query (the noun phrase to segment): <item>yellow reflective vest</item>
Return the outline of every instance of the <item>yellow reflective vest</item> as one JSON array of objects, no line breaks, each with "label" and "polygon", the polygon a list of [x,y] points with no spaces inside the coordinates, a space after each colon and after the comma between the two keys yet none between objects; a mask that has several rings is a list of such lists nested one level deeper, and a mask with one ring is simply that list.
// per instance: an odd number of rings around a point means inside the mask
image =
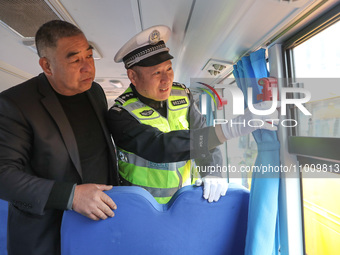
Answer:
[{"label": "yellow reflective vest", "polygon": [[[191,176],[192,160],[182,162],[164,163],[157,163],[149,161],[133,153],[118,148],[119,156],[119,175],[132,185],[141,186],[150,192],[160,204],[167,203],[175,192],[182,187],[184,183],[190,184]],[[184,85],[176,83],[174,83],[169,97],[167,100],[167,118],[163,117],[154,109],[140,101],[138,97],[124,96],[133,93],[131,88],[128,88],[121,97],[116,100],[116,106],[120,107],[126,110],[136,119],[141,123],[155,127],[165,133],[177,130],[189,130],[188,116],[190,103],[188,94]],[[126,101],[122,98],[127,98]]]}]

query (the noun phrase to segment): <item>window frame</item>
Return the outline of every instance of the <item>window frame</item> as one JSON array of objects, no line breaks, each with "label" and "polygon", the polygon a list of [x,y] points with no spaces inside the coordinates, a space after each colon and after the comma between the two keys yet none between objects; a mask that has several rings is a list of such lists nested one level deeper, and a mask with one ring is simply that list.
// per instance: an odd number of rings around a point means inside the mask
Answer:
[{"label": "window frame", "polygon": [[[336,148],[340,148],[340,138],[336,138],[304,136],[297,136],[297,128],[292,127],[289,131],[290,134],[288,138],[289,152],[296,155],[305,162],[308,162],[308,159],[327,163],[331,164],[335,162],[340,164],[340,157],[336,152]],[[285,59],[285,77],[291,80],[295,80],[294,58],[293,49],[337,22],[340,22],[340,3],[332,9],[312,22],[304,28],[285,41],[282,45],[282,47]],[[288,106],[289,118],[297,119],[297,109],[292,108],[292,106]],[[312,151],[310,146],[305,146],[308,145],[314,144],[316,143],[323,148],[316,151]],[[287,83],[284,87],[288,87]]]},{"label": "window frame", "polygon": [[[323,137],[297,136],[297,127],[293,127],[288,130],[288,142],[287,140],[289,154],[295,155],[299,165],[324,164],[331,166],[340,163],[340,156],[336,149],[340,147],[340,138],[332,137]],[[315,35],[323,31],[340,20],[340,3],[332,9],[310,23],[305,27],[289,38],[282,43],[282,53],[284,61],[283,75],[287,78],[286,80],[294,81],[296,76],[295,74],[293,49],[314,36]],[[303,252],[306,253],[305,230],[305,226],[303,198],[302,175],[300,172],[300,188],[301,202],[302,226]],[[297,109],[292,106],[287,106],[288,118],[297,119]],[[314,146],[318,145],[318,150],[313,150]],[[291,86],[289,84],[282,85],[285,87]]]}]

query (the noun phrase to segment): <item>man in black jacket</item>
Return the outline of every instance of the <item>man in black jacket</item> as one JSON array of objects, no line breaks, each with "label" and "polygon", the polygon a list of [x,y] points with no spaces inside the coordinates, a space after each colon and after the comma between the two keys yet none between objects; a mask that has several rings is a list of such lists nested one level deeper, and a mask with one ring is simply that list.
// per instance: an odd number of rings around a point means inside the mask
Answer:
[{"label": "man in black jacket", "polygon": [[8,254],[60,254],[60,229],[63,211],[72,209],[94,220],[104,219],[114,216],[115,204],[103,191],[108,190],[118,184],[117,163],[115,149],[107,129],[104,116],[107,110],[107,102],[102,88],[94,82],[95,70],[92,49],[82,31],[73,25],[63,21],[52,21],[43,25],[36,34],[36,44],[43,73],[0,94],[0,198],[9,201],[8,234]]}]

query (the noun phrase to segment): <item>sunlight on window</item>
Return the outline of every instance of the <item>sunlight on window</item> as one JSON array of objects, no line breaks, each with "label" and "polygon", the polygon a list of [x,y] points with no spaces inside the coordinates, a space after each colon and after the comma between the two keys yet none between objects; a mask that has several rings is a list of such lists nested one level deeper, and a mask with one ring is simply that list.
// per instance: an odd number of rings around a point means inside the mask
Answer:
[{"label": "sunlight on window", "polygon": [[[340,21],[293,49],[296,80],[303,83],[305,88],[311,92],[312,100],[304,105],[312,115],[308,116],[298,113],[299,124],[297,128],[297,135],[302,136],[325,137],[340,137],[340,51],[338,35],[340,32]],[[304,215],[305,240],[306,254],[310,255],[329,254],[339,254],[340,230],[340,210],[339,201],[340,181],[339,174],[331,173],[327,173],[324,178],[309,178],[302,174],[303,207]]]},{"label": "sunlight on window", "polygon": [[295,73],[297,78],[340,78],[340,50],[339,43],[340,43],[338,35],[340,34],[340,22],[337,23],[308,40],[294,49]]},{"label": "sunlight on window", "polygon": [[311,94],[312,98],[305,106],[312,114],[311,116],[306,116],[300,112],[298,113],[299,125],[297,128],[298,136],[336,137],[340,137],[340,51],[338,35],[340,32],[340,21],[293,49],[295,67],[296,81],[303,83],[304,88],[308,90]]},{"label": "sunlight on window", "polygon": [[[339,88],[340,84],[340,51],[338,35],[340,32],[340,21],[326,29],[300,45],[293,49],[295,68],[295,75],[298,81],[300,78],[304,84],[304,88],[308,89],[312,95],[312,101],[313,101],[340,96]],[[324,78],[322,82],[318,82],[318,86],[315,86],[316,82],[312,82],[312,79],[305,79],[307,78]]]}]

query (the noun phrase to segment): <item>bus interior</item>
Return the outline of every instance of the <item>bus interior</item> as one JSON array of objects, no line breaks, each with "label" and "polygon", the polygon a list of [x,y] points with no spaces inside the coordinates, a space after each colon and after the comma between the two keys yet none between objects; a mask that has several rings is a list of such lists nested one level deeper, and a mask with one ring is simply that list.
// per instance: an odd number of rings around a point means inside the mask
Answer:
[{"label": "bus interior", "polygon": [[[126,90],[130,83],[123,64],[114,62],[114,56],[121,46],[134,35],[152,26],[165,24],[172,30],[171,36],[167,44],[173,58],[174,81],[182,83],[191,89],[197,104],[212,126],[215,119],[228,120],[235,116],[233,109],[233,89],[238,88],[242,78],[237,72],[238,62],[261,50],[264,55],[269,76],[275,79],[281,100],[292,100],[282,106],[277,136],[280,146],[280,167],[276,200],[270,202],[276,205],[279,217],[276,221],[276,232],[279,244],[274,254],[286,254],[331,255],[340,254],[340,199],[337,194],[340,189],[340,90],[339,86],[340,54],[340,1],[336,0],[173,0],[103,0],[99,1],[83,0],[0,0],[0,92],[25,81],[42,72],[35,46],[34,37],[38,28],[47,21],[57,19],[64,20],[74,24],[82,30],[93,47],[96,70],[95,81],[103,87],[110,108],[114,104],[114,100]],[[238,169],[252,169],[258,154],[257,142],[251,134],[228,141],[221,146],[225,166],[234,166]],[[225,173],[230,183],[237,183],[251,191],[253,184],[251,171],[245,171],[240,174]],[[6,254],[6,202],[0,201],[0,254]],[[312,96],[299,107],[291,102],[306,97],[301,91],[309,91]],[[201,86],[199,82],[209,85],[225,101],[220,104],[215,94],[206,86]],[[307,110],[311,115],[306,115],[302,108]],[[295,171],[284,172],[287,167]],[[207,101],[209,107],[201,108]],[[284,106],[286,115],[281,113]],[[302,90],[297,93],[293,88]]]}]

